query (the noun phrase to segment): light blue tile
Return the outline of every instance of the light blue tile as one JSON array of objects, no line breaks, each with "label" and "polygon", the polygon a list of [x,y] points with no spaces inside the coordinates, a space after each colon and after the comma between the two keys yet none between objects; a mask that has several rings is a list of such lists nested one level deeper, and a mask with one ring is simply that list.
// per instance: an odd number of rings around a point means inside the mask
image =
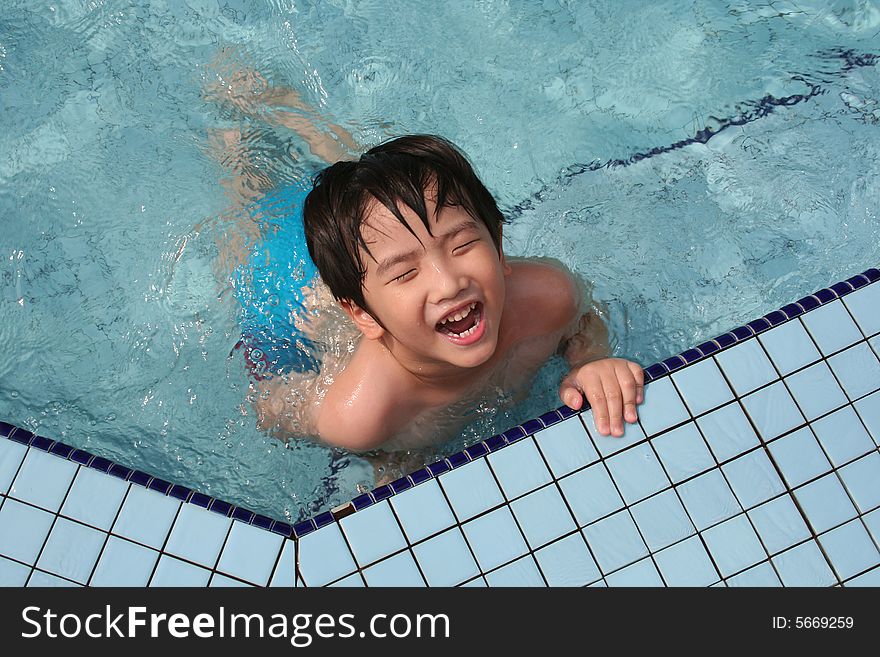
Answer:
[{"label": "light blue tile", "polygon": [[769,443],[768,448],[774,460],[779,467],[789,487],[794,488],[831,470],[831,465],[809,427],[804,427]]},{"label": "light blue tile", "polygon": [[242,588],[253,587],[253,585],[228,577],[227,577],[220,573],[214,573],[210,581],[209,586],[211,588]]},{"label": "light blue tile", "polygon": [[607,584],[612,587],[663,587],[664,583],[653,562],[650,558],[646,558],[607,576]]},{"label": "light blue tile", "polygon": [[760,444],[756,433],[742,409],[738,403],[732,403],[697,419],[697,423],[718,462],[724,462]]},{"label": "light blue tile", "polygon": [[486,575],[486,579],[490,587],[547,587],[532,557],[528,555],[520,559]]},{"label": "light blue tile", "polygon": [[836,584],[837,580],[815,541],[810,540],[773,557],[772,561],[785,587],[806,587],[829,586]]},{"label": "light blue tile", "polygon": [[418,569],[410,551],[406,550],[393,556],[383,560],[362,571],[368,586],[373,587],[422,587],[427,586]]},{"label": "light blue tile", "polygon": [[750,339],[744,342],[719,352],[715,357],[737,395],[741,397],[768,383],[777,379],[778,375],[758,340]]},{"label": "light blue tile", "polygon": [[65,500],[61,510],[63,514],[103,530],[109,530],[118,512],[123,499],[130,484],[124,481],[89,468],[84,467],[79,469],[70,491]]},{"label": "light blue tile", "polygon": [[231,525],[232,519],[207,510],[193,504],[183,504],[172,529],[164,551],[211,569],[216,565],[219,553]]},{"label": "light blue tile", "polygon": [[719,470],[716,469],[689,481],[679,485],[677,489],[683,503],[696,527],[700,530],[740,513],[742,510],[734,495]]},{"label": "light blue tile", "polygon": [[429,585],[433,587],[447,587],[457,585],[479,574],[479,570],[460,529],[455,527],[440,534],[414,547],[413,552]]},{"label": "light blue tile", "polygon": [[849,398],[856,399],[880,388],[880,361],[866,342],[862,342],[828,359],[828,363]]},{"label": "light blue tile", "polygon": [[616,489],[606,469],[602,463],[598,463],[564,478],[559,481],[563,494],[572,510],[579,526],[584,526],[623,507],[624,503]]},{"label": "light blue tile", "polygon": [[537,447],[531,438],[527,438],[491,454],[487,458],[492,469],[495,473],[507,499],[511,500],[549,482],[552,477],[539,452]]},{"label": "light blue tile", "polygon": [[836,467],[876,449],[876,446],[851,405],[847,405],[841,409],[813,422],[811,426],[832,463]]},{"label": "light blue tile", "polygon": [[52,512],[57,512],[69,488],[78,467],[75,463],[37,449],[29,449],[9,491],[10,496],[22,501],[28,502]]},{"label": "light blue tile", "polygon": [[603,580],[599,580],[589,585],[587,585],[591,588],[607,588],[607,583]]},{"label": "light blue tile", "polygon": [[461,526],[482,571],[486,572],[525,553],[528,548],[510,510],[506,505]]},{"label": "light blue tile", "polygon": [[150,582],[149,587],[207,587],[212,571],[182,561],[167,555],[162,555]]},{"label": "light blue tile", "polygon": [[715,408],[735,398],[716,363],[712,358],[707,358],[692,365],[687,366],[671,375],[675,383],[692,415],[696,416]]},{"label": "light blue tile", "polygon": [[581,533],[577,533],[559,540],[535,552],[535,556],[547,582],[552,587],[565,587],[584,586],[601,578],[601,574],[593,558]]},{"label": "light blue tile", "polygon": [[25,584],[31,571],[30,567],[11,560],[4,557],[0,557],[0,587],[23,587]]},{"label": "light blue tile", "polygon": [[5,494],[8,490],[24,458],[26,452],[28,448],[22,444],[0,437],[0,493]]},{"label": "light blue tile", "polygon": [[827,364],[823,361],[787,377],[786,382],[791,393],[807,419],[812,420],[847,403],[847,399],[842,390],[835,380]]},{"label": "light blue tile", "polygon": [[678,393],[675,389],[669,377],[663,377],[645,386],[644,393],[644,401],[638,411],[640,423],[646,435],[651,436],[656,434],[663,430],[685,421],[691,418]]},{"label": "light blue tile", "polygon": [[21,503],[8,498],[0,509],[0,540],[0,555],[7,556],[32,565],[37,557],[49,532],[54,516],[48,512]]},{"label": "light blue tile", "polygon": [[845,583],[845,587],[880,587],[880,566]]},{"label": "light blue tile", "polygon": [[269,586],[274,588],[275,587],[291,588],[296,587],[295,574],[296,566],[295,562],[296,546],[295,540],[291,539],[284,539],[280,557],[275,567]]},{"label": "light blue tile", "polygon": [[300,562],[299,567],[300,574],[307,586],[321,586],[348,574],[356,569],[356,565],[339,527],[335,522],[300,538],[299,553]]},{"label": "light blue tile", "polygon": [[549,485],[514,501],[510,505],[531,548],[535,549],[577,528],[571,514],[565,504],[561,495],[555,485]]},{"label": "light blue tile", "polygon": [[577,469],[598,461],[599,455],[578,416],[574,416],[535,434],[535,439],[548,464],[555,477],[559,478]]},{"label": "light blue tile", "polygon": [[266,586],[280,552],[283,540],[280,535],[236,520],[233,524],[216,569],[224,573],[260,586]]},{"label": "light blue tile", "polygon": [[462,588],[489,588],[483,577],[478,577],[466,583],[461,585]]},{"label": "light blue tile", "polygon": [[844,467],[840,468],[839,473],[845,487],[856,504],[861,514],[865,513],[880,505],[880,454],[876,451]]},{"label": "light blue tile", "polygon": [[330,585],[330,587],[357,588],[364,588],[366,585],[360,573],[354,573]]},{"label": "light blue tile", "polygon": [[819,536],[818,540],[830,560],[840,579],[846,579],[880,564],[880,554],[860,520],[857,519]]},{"label": "light blue tile", "polygon": [[389,498],[409,541],[414,543],[445,529],[455,524],[455,519],[436,479],[430,479],[402,493]]},{"label": "light blue tile", "polygon": [[34,571],[29,580],[27,586],[29,588],[37,587],[46,588],[50,587],[59,588],[81,588],[82,585],[73,582],[51,574],[39,571]]},{"label": "light blue tile", "polygon": [[719,576],[698,536],[694,536],[656,553],[654,558],[664,579],[668,586],[708,586],[719,580]]},{"label": "light blue tile", "polygon": [[722,580],[710,585],[709,588],[725,588],[727,585],[724,580]]},{"label": "light blue tile", "polygon": [[867,396],[853,403],[853,405],[876,444],[880,445],[880,391]]},{"label": "light blue tile", "polygon": [[674,491],[670,490],[661,493],[631,507],[632,514],[648,546],[652,552],[666,547],[695,533],[695,529],[683,506]]},{"label": "light blue tile", "polygon": [[805,422],[794,401],[782,382],[777,382],[744,398],[742,402],[748,414],[758,431],[762,439],[767,442]]},{"label": "light blue tile", "polygon": [[606,574],[648,555],[648,551],[629,513],[625,510],[597,522],[587,527],[582,530],[601,569]]},{"label": "light blue tile", "polygon": [[742,514],[708,529],[702,534],[709,551],[714,558],[716,564],[725,578],[756,564],[768,557],[746,515]]},{"label": "light blue tile", "polygon": [[729,587],[781,587],[782,585],[772,566],[769,562],[764,562],[726,580]]},{"label": "light blue tile", "polygon": [[643,443],[607,459],[606,464],[622,496],[627,504],[632,504],[666,488],[670,487],[671,483],[664,472],[659,461],[648,443]]},{"label": "light blue tile", "polygon": [[796,319],[785,323],[759,335],[758,339],[765,347],[767,352],[781,374],[785,376],[796,370],[820,359],[821,355],[800,321]]},{"label": "light blue tile", "polygon": [[387,500],[386,500],[343,518],[340,523],[357,562],[362,567],[402,549],[406,546],[406,542]]},{"label": "light blue tile", "polygon": [[139,542],[156,549],[162,548],[180,505],[180,501],[137,485],[131,486],[120,513],[112,529],[113,533]]},{"label": "light blue tile", "polygon": [[735,495],[744,509],[748,509],[784,492],[785,488],[776,470],[764,450],[759,449],[743,455],[724,465],[722,469]]},{"label": "light blue tile", "polygon": [[535,560],[530,556],[526,556],[491,573],[485,576],[490,587],[548,587],[540,572],[535,564]]},{"label": "light blue tile", "polygon": [[843,302],[848,308],[865,335],[869,336],[880,331],[880,284],[874,283],[865,286],[843,297]]},{"label": "light blue tile", "polygon": [[108,534],[63,518],[58,518],[52,529],[49,537],[36,565],[41,569],[84,584],[88,581]]},{"label": "light blue tile", "polygon": [[502,494],[489,468],[486,459],[481,458],[442,475],[439,479],[440,483],[448,498],[458,519],[462,522],[504,502]]},{"label": "light blue tile", "polygon": [[[580,415],[590,434],[594,444],[601,455],[606,457],[644,440],[646,436],[639,422],[632,424],[624,421],[624,432],[622,436],[602,436],[596,428],[592,410],[588,410]],[[643,405],[638,411],[640,419],[644,409]]]},{"label": "light blue tile", "polygon": [[863,338],[861,333],[840,300],[839,299],[813,310],[801,316],[802,320],[819,347],[820,351],[826,356],[853,344]]},{"label": "light blue tile", "polygon": [[794,491],[795,496],[816,534],[822,533],[834,526],[856,517],[856,510],[835,474],[831,473]]},{"label": "light blue tile", "polygon": [[752,521],[768,552],[772,555],[782,551],[808,538],[810,533],[800,513],[794,503],[790,495],[783,495],[749,511],[748,514]]},{"label": "light blue tile", "polygon": [[145,587],[148,583],[153,570],[160,555],[157,551],[147,548],[114,536],[110,536],[98,562],[97,566],[88,584],[94,587]]},{"label": "light blue tile", "polygon": [[673,483],[677,483],[689,477],[714,467],[716,463],[710,451],[695,424],[690,422],[652,439],[653,446]]}]

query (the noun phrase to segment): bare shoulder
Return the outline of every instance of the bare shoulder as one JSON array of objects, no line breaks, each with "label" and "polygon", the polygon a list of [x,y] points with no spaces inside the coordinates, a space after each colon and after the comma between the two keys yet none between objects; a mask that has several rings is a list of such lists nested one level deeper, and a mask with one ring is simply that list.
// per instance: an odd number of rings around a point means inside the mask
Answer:
[{"label": "bare shoulder", "polygon": [[407,419],[406,409],[400,409],[401,400],[409,399],[398,365],[383,358],[380,351],[370,342],[362,341],[347,367],[334,380],[321,403],[316,422],[319,437],[327,443],[355,451],[372,450],[391,438]]},{"label": "bare shoulder", "polygon": [[573,273],[560,261],[554,258],[553,257],[509,259],[512,271],[511,282],[513,297],[511,301],[517,316],[527,316],[533,320],[530,324],[530,334],[543,334],[552,333],[565,329],[582,314],[590,294],[590,286],[579,276]]}]

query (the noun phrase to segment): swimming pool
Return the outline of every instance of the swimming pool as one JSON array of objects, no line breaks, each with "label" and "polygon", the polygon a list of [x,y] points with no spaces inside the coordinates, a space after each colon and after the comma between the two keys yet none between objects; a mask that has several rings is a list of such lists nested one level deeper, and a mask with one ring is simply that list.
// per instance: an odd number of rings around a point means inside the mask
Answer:
[{"label": "swimming pool", "polygon": [[[279,182],[296,180],[313,161],[297,135],[256,123],[202,99],[218,48],[237,45],[241,60],[277,83],[295,87],[366,146],[405,132],[437,132],[463,146],[510,219],[504,248],[511,254],[556,256],[595,282],[597,297],[609,303],[615,352],[649,365],[801,295],[877,263],[878,76],[873,41],[879,20],[859,4],[775,3],[772,10],[724,2],[685,10],[674,2],[590,7],[575,3],[401,3],[391,11],[386,3],[151,3],[149,8],[108,2],[61,6],[10,3],[0,21],[0,89],[6,129],[0,136],[1,297],[6,358],[0,360],[0,416],[3,420],[277,518],[300,519],[353,497],[370,472],[361,462],[302,440],[289,448],[257,432],[245,399],[247,379],[241,357],[228,355],[239,337],[236,301],[218,266],[218,242],[241,235],[220,182],[224,170],[209,154],[207,130],[243,126],[247,151]],[[449,452],[554,408],[562,361],[552,361],[538,375],[529,400],[511,409],[486,407]]]}]

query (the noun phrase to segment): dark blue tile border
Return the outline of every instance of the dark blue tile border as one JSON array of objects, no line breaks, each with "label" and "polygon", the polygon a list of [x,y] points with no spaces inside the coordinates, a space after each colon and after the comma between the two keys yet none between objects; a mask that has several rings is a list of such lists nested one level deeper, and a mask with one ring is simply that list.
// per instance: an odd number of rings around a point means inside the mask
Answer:
[{"label": "dark blue tile border", "polygon": [[[585,402],[583,407],[576,411],[564,405],[474,445],[373,491],[357,496],[347,504],[295,524],[279,521],[193,490],[126,467],[85,451],[35,434],[23,428],[0,421],[0,436],[128,481],[180,500],[264,529],[288,538],[300,538],[349,514],[361,510],[461,465],[507,446],[552,425],[588,410],[590,405]],[[679,369],[752,337],[872,283],[880,281],[880,269],[871,268],[861,273],[823,289],[679,354],[644,368],[646,384]]]}]

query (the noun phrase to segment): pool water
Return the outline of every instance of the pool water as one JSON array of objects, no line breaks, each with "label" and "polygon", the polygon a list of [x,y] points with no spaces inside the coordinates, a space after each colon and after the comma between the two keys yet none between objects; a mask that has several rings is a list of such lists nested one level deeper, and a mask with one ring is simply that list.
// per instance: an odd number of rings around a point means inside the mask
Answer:
[{"label": "pool water", "polygon": [[[205,89],[217,81],[218,57],[258,70],[273,85],[291,86],[366,148],[403,133],[441,133],[462,147],[512,223],[504,229],[506,254],[557,257],[594,283],[596,297],[607,304],[614,352],[647,365],[879,262],[880,77],[877,65],[880,10],[864,2],[699,3],[463,2],[275,2],[7,2],[0,20],[0,223],[0,336],[5,347],[0,363],[0,419],[278,518],[298,519],[347,500],[371,474],[364,461],[304,440],[284,444],[257,431],[247,397],[249,380],[238,343],[240,311],[223,245],[255,246],[268,222],[255,220],[229,187],[229,169],[209,136],[219,130],[241,130],[239,150],[278,187],[302,180],[320,164],[297,135],[205,98]],[[539,372],[526,403],[488,405],[448,448],[450,452],[559,405],[555,390],[565,364],[554,358]]]}]

